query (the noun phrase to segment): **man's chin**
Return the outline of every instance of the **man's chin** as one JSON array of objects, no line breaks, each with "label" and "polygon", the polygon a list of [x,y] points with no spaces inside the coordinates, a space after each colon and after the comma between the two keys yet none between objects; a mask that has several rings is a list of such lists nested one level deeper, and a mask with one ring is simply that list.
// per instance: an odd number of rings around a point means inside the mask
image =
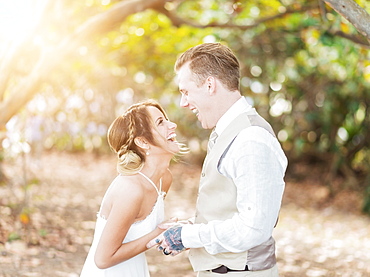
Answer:
[{"label": "man's chin", "polygon": [[214,127],[209,127],[208,125],[204,124],[201,122],[201,125],[203,129],[211,129]]}]

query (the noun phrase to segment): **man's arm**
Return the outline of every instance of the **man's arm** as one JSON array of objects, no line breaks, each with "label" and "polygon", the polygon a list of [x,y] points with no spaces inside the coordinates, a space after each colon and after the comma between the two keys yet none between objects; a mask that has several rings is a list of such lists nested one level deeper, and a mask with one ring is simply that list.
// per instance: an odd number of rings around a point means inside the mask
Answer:
[{"label": "man's arm", "polygon": [[[237,188],[237,206],[238,212],[230,219],[223,221],[211,221],[206,224],[196,224],[189,226],[185,225],[180,231],[164,234],[159,238],[160,246],[168,250],[176,247],[177,243],[181,249],[203,247],[211,254],[226,252],[241,252],[252,248],[264,242],[270,238],[279,212],[284,188],[284,175],[286,167],[286,160],[278,142],[266,131],[259,127],[250,127],[240,133],[224,157],[219,168],[221,174],[232,179]],[[254,140],[256,136],[263,140]]]},{"label": "man's arm", "polygon": [[279,143],[273,136],[261,127],[249,127],[240,133],[223,157],[218,168],[219,172],[226,177],[232,179],[237,189],[237,213],[231,218],[224,221],[218,220],[210,221],[206,224],[197,224],[190,226],[184,226],[181,235],[183,245],[188,248],[195,248],[204,247],[206,251],[212,254],[227,252],[243,252],[263,243],[270,238],[279,212],[285,184],[283,179],[286,167],[286,159]]}]

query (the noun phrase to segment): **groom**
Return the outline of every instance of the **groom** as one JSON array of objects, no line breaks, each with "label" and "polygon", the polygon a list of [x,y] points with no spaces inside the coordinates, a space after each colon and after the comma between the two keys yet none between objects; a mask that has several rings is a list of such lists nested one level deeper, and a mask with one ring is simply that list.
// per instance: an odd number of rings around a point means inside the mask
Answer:
[{"label": "groom", "polygon": [[284,178],[287,165],[287,159],[271,127],[241,95],[239,88],[240,75],[238,59],[229,48],[219,43],[206,43],[190,48],[176,60],[175,69],[178,75],[182,107],[188,108],[195,113],[203,128],[212,130],[208,150],[202,169],[194,224],[177,225],[169,229],[147,244],[149,248],[155,245],[166,254],[175,255],[189,248],[189,258],[194,270],[198,272],[198,276],[220,276],[217,274],[227,274],[235,276],[278,276],[275,253],[275,242],[271,234],[277,222],[285,185]]}]

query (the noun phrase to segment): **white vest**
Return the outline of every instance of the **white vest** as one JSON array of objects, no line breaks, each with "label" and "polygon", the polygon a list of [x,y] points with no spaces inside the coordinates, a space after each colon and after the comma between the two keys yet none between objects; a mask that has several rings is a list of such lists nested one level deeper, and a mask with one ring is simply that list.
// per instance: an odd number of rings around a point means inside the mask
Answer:
[{"label": "white vest", "polygon": [[[217,168],[221,157],[240,131],[251,126],[259,126],[265,129],[275,136],[273,131],[270,125],[252,109],[250,112],[241,114],[229,124],[227,128],[221,133],[212,149],[207,155],[203,164],[200,181],[196,211],[195,223],[202,223],[206,224],[210,221],[215,220],[226,220],[232,218],[234,214],[238,212],[236,207],[237,197],[236,187],[232,180],[220,174]],[[237,253],[221,253],[213,255],[209,254],[204,248],[194,248],[189,250],[189,259],[193,267],[194,271],[201,271],[214,269],[222,265],[226,266],[231,269],[240,270],[244,269],[249,257],[248,251]],[[260,261],[264,267],[269,268],[276,264],[275,253],[275,245],[272,237],[269,241],[258,249],[252,248],[249,252],[258,254],[262,258],[256,257],[250,257],[254,260],[259,259],[266,259],[269,261]]]}]

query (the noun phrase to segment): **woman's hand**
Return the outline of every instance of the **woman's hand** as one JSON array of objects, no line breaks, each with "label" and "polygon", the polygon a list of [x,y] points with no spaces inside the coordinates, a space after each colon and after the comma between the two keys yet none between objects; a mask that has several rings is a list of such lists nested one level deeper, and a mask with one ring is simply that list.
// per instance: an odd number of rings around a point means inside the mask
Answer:
[{"label": "woman's hand", "polygon": [[178,223],[178,219],[177,217],[173,217],[168,220],[162,222],[156,227],[162,230],[166,230],[171,227],[178,224],[177,221]]},{"label": "woman's hand", "polygon": [[168,220],[164,221],[157,226],[158,228],[162,230],[166,230],[171,227],[176,226],[181,226],[187,224],[193,224],[193,223],[190,219],[188,220],[178,220],[178,218],[176,217],[174,217]]}]

